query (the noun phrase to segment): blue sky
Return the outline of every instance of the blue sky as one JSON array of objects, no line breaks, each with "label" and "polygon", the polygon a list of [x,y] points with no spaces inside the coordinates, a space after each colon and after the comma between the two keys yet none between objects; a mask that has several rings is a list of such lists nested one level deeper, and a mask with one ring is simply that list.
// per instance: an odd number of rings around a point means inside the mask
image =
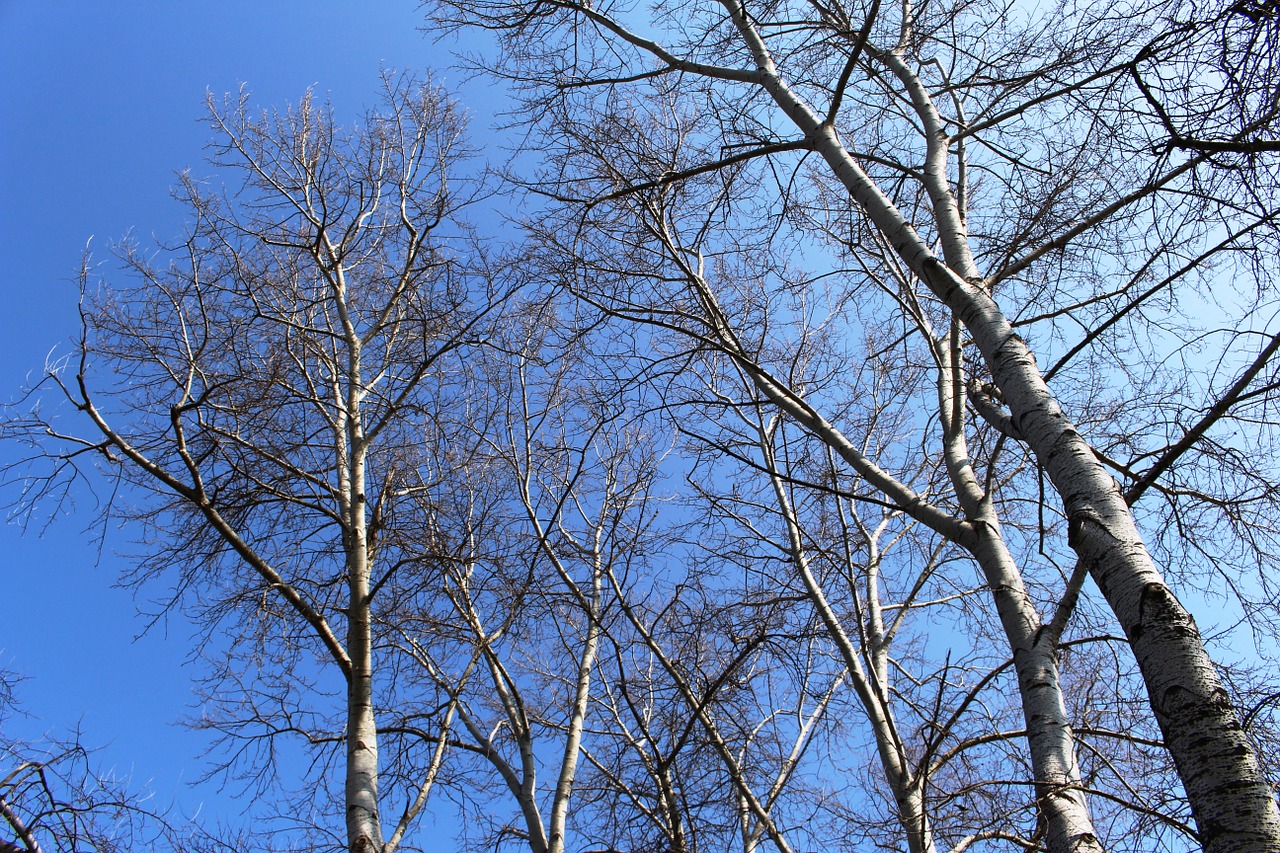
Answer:
[{"label": "blue sky", "polygon": [[[12,400],[28,375],[38,375],[50,350],[64,351],[76,327],[74,278],[85,242],[92,234],[98,254],[130,231],[143,241],[180,235],[184,211],[168,197],[175,172],[190,165],[198,175],[208,131],[200,121],[207,90],[219,95],[247,82],[257,106],[282,106],[310,87],[330,98],[341,118],[354,117],[376,98],[380,67],[436,72],[436,79],[451,84],[449,45],[437,45],[417,30],[421,21],[414,2],[265,2],[56,2],[0,0],[0,297],[5,320],[0,342],[0,394]],[[188,812],[201,808],[207,817],[234,819],[240,810],[211,786],[185,790],[181,784],[200,775],[206,737],[173,725],[193,708],[189,670],[184,670],[191,628],[178,617],[144,634],[131,592],[113,587],[130,532],[111,531],[102,553],[87,531],[94,518],[88,499],[39,534],[7,523],[0,532],[0,581],[5,591],[0,628],[0,666],[27,677],[17,693],[28,718],[17,722],[26,736],[80,726],[87,743],[103,745],[101,760]],[[473,135],[480,141],[489,122],[484,88],[472,86]],[[0,445],[0,463],[14,459],[15,448]]]}]

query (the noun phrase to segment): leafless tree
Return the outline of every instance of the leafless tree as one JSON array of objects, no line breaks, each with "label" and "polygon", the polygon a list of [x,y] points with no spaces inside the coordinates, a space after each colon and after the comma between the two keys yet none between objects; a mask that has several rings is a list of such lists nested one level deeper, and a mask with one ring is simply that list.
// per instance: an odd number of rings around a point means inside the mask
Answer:
[{"label": "leafless tree", "polygon": [[[938,5],[692,0],[640,10],[576,1],[445,0],[432,8],[445,24],[493,29],[503,53],[484,63],[522,91],[540,171],[513,178],[542,196],[532,249],[513,263],[495,262],[461,217],[485,187],[456,173],[465,152],[458,113],[436,88],[391,78],[385,103],[352,132],[308,98],[284,114],[256,115],[243,96],[214,107],[215,161],[229,185],[182,179],[193,220],[187,240],[167,250],[122,249],[131,287],[98,289],[85,269],[84,336],[5,426],[35,449],[24,501],[60,500],[96,468],[111,478],[110,513],[142,524],[145,555],[132,580],[162,580],[206,625],[210,712],[197,722],[223,738],[223,773],[286,792],[281,809],[310,848],[389,852],[408,846],[433,793],[444,786],[469,817],[468,843],[544,852],[885,846],[888,850],[1278,850],[1280,822],[1266,775],[1275,689],[1242,666],[1224,683],[1170,583],[1221,595],[1228,584],[1259,637],[1277,625],[1267,574],[1277,545],[1275,472],[1274,186],[1274,9],[1253,3],[1211,13],[1166,2],[1030,10],[985,0]],[[311,785],[271,777],[273,757],[291,741],[311,752]],[[1224,88],[1198,73],[1197,57],[1214,57]],[[1153,716],[1126,697],[1141,682]]]},{"label": "leafless tree", "polygon": [[[113,853],[146,844],[161,847],[169,834],[164,818],[150,809],[145,790],[131,788],[130,781],[99,770],[94,752],[85,746],[78,733],[68,737],[44,737],[35,741],[21,739],[0,733],[0,850],[8,853]],[[21,712],[19,697],[22,679],[12,672],[0,671],[0,729],[10,727],[14,715]]]},{"label": "leafless tree", "polygon": [[[441,767],[439,744],[392,735],[390,760],[381,756],[379,730],[440,698],[399,696],[392,664],[381,650],[383,613],[415,597],[433,603],[432,581],[452,559],[451,506],[429,499],[448,495],[454,466],[463,466],[455,405],[468,397],[466,354],[480,345],[508,292],[462,216],[485,189],[459,169],[468,154],[461,115],[440,88],[389,74],[382,105],[349,130],[309,95],[285,112],[257,113],[245,93],[210,105],[214,175],[209,184],[185,174],[178,191],[192,218],[185,242],[158,251],[127,244],[119,252],[128,284],[98,288],[94,267],[84,270],[83,334],[73,352],[55,361],[28,399],[39,405],[12,411],[6,430],[34,447],[35,469],[25,473],[28,503],[61,498],[95,467],[123,488],[106,509],[141,524],[148,554],[131,578],[164,583],[206,625],[211,639],[210,705],[200,724],[220,732],[229,746],[226,770],[268,780],[274,751],[291,737],[314,749],[319,785],[285,784],[301,798],[289,816],[330,815],[344,831],[316,830],[316,847],[391,853],[411,831]],[[448,726],[448,696],[418,728]],[[408,804],[384,825],[385,810],[398,801]],[[59,411],[49,397],[61,397],[72,411]]]},{"label": "leafless tree", "polygon": [[[1240,48],[1255,63],[1235,78],[1235,94],[1169,106],[1174,81],[1205,41],[1178,38],[1173,22],[1194,12],[1177,4],[1071,5],[1031,12],[997,3],[878,4],[691,2],[642,10],[565,0],[535,5],[481,1],[432,3],[432,17],[449,26],[483,26],[497,35],[501,53],[483,63],[523,92],[532,136],[546,151],[541,170],[521,180],[562,204],[562,219],[538,230],[579,264],[565,274],[571,285],[607,311],[677,330],[728,357],[783,414],[818,435],[895,508],[961,542],[983,566],[1019,665],[1038,655],[1024,688],[1052,680],[1057,638],[1087,576],[1093,579],[1125,633],[1207,850],[1270,850],[1280,846],[1280,816],[1257,756],[1192,620],[1144,545],[1132,505],[1153,492],[1175,526],[1147,531],[1167,570],[1186,583],[1178,562],[1201,547],[1185,522],[1231,531],[1241,553],[1268,564],[1273,528],[1246,523],[1274,483],[1268,417],[1253,418],[1272,398],[1276,336],[1268,324],[1276,186],[1265,163],[1246,181],[1211,156],[1222,134],[1231,142],[1221,153],[1264,155],[1275,82],[1266,51]],[[832,314],[846,317],[856,303],[885,348],[922,344],[934,364],[939,402],[929,407],[953,504],[933,506],[927,480],[909,488],[890,449],[869,457],[839,427],[859,414],[789,381],[782,333],[800,308],[779,301],[831,277],[850,282]],[[1064,702],[1053,716],[1026,701],[1027,718],[1046,721],[1057,759],[1034,769],[1047,813],[1066,809],[1048,841],[1053,849],[1088,849],[1097,842],[1084,807]],[[1028,548],[1058,580],[1043,624],[1023,591],[1026,562],[1011,559],[1005,534],[1024,524]],[[1227,380],[1210,381],[1186,347],[1218,338]],[[1275,17],[1269,9],[1235,8],[1210,19],[1228,28],[1247,20],[1263,41]],[[1246,450],[1209,435],[1231,418],[1247,425]],[[1223,322],[1178,302],[1211,290]],[[766,310],[720,309],[732,292]],[[1187,487],[1203,459],[1220,469]],[[753,252],[786,260],[738,264]],[[660,249],[670,220],[680,235]],[[1232,293],[1256,294],[1239,306]],[[1035,519],[1017,512],[1034,502]]]}]

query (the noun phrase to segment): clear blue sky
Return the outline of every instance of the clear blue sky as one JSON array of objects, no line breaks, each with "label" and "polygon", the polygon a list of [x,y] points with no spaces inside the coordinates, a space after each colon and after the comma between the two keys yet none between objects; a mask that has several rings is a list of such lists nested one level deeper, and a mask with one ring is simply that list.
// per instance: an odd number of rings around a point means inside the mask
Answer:
[{"label": "clear blue sky", "polygon": [[[190,165],[198,175],[208,132],[200,122],[206,90],[220,94],[246,82],[260,107],[294,101],[309,86],[330,97],[340,117],[354,116],[375,99],[380,67],[436,72],[448,84],[449,45],[437,45],[417,30],[421,20],[413,0],[172,2],[0,0],[0,329],[0,395],[11,400],[28,374],[38,374],[49,351],[75,333],[76,288],[72,282],[85,241],[91,234],[100,253],[132,229],[140,239],[180,235],[183,212],[167,195],[175,172]],[[25,735],[80,725],[86,742],[104,745],[102,760],[152,788],[162,804],[174,798],[185,811],[202,807],[207,817],[235,819],[239,809],[209,787],[182,791],[182,782],[200,774],[205,737],[173,725],[193,708],[189,671],[183,668],[191,629],[179,617],[136,640],[143,627],[130,592],[113,587],[129,532],[116,533],[101,556],[84,531],[92,523],[92,501],[85,501],[76,512],[54,523],[42,537],[7,523],[0,534],[0,581],[4,603],[0,618],[0,666],[29,677],[19,690]],[[476,142],[486,142],[489,103],[479,103],[484,90],[473,86],[468,100]],[[15,448],[0,446],[0,462],[12,460]]]}]

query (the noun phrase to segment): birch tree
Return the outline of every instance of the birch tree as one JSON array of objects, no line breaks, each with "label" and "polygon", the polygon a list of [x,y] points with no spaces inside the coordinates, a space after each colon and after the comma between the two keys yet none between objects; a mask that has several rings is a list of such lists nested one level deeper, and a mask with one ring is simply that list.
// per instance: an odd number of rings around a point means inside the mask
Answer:
[{"label": "birch tree", "polygon": [[[98,287],[96,266],[84,269],[83,332],[73,351],[55,360],[30,398],[40,406],[13,413],[6,429],[34,445],[38,469],[27,476],[29,502],[64,496],[95,468],[127,493],[107,508],[142,525],[149,548],[133,579],[163,584],[204,623],[224,662],[210,671],[212,701],[201,724],[220,732],[230,749],[226,770],[270,775],[280,739],[295,738],[317,755],[313,766],[335,770],[317,788],[277,779],[300,796],[280,813],[325,815],[343,828],[298,829],[317,846],[390,853],[411,833],[440,768],[439,731],[433,743],[401,737],[390,724],[418,710],[397,688],[382,642],[384,613],[433,593],[426,580],[451,558],[448,509],[421,498],[445,493],[461,458],[446,451],[458,422],[452,408],[468,396],[464,355],[479,345],[506,296],[462,214],[483,189],[459,167],[467,155],[461,115],[440,88],[388,75],[382,105],[349,130],[309,95],[284,112],[258,113],[244,93],[210,105],[213,181],[183,174],[177,194],[191,215],[187,239],[161,250],[126,244],[119,253],[126,283]],[[380,730],[392,729],[395,774],[384,778]],[[449,715],[441,712],[418,726],[445,726]],[[410,540],[405,530],[444,532]]]},{"label": "birch tree", "polygon": [[[1148,731],[1141,744],[1143,725],[1116,722],[1115,696],[1138,686],[1120,674],[1108,685],[1096,676],[1107,667],[1109,639],[1091,612],[1074,616],[1080,627],[1060,643],[1064,615],[1075,603],[1047,600],[1054,621],[1041,618],[1043,574],[1007,573],[1008,587],[996,592],[997,613],[1008,621],[992,620],[990,567],[964,547],[876,499],[877,492],[797,424],[789,424],[763,395],[752,395],[750,378],[739,375],[711,396],[725,412],[720,430],[701,437],[705,457],[728,456],[706,478],[708,500],[756,546],[733,544],[733,553],[755,553],[779,592],[810,603],[833,656],[847,664],[850,697],[840,704],[846,733],[863,729],[875,747],[884,791],[891,794],[897,831],[875,828],[870,837],[902,836],[910,849],[961,849],[997,843],[1070,848],[1061,836],[1074,818],[1093,822],[1085,797],[1107,814],[1095,838],[1074,841],[1126,849],[1178,849],[1194,840],[1179,803],[1164,799],[1157,778],[1175,784],[1146,753],[1157,736]],[[846,393],[880,423],[856,442],[864,452],[893,435],[909,435],[910,394],[902,382],[876,387],[885,370],[870,367],[866,382]],[[789,356],[791,364],[810,359],[806,395],[828,395],[835,389],[820,383],[821,363],[840,363],[830,340],[817,331],[808,358]],[[938,458],[928,505],[942,506],[949,474]],[[1070,668],[1035,647],[1047,637],[1070,653]],[[1048,784],[1044,761],[1069,759],[1069,776]],[[1080,743],[1092,760],[1098,754],[1095,738],[1102,738],[1102,768],[1090,760],[1087,778],[1076,759]],[[1004,539],[1009,554],[1022,550],[1023,532],[1012,522]],[[1009,630],[1010,624],[1038,626],[1034,641]],[[1065,744],[1053,734],[1064,727],[1073,737]],[[1022,776],[1036,784],[1035,793],[1015,782]],[[688,412],[680,420],[689,431],[697,418]],[[1022,755],[1015,742],[1026,739],[1029,756]],[[1002,505],[1007,522],[1018,515]]]},{"label": "birch tree", "polygon": [[[501,44],[489,66],[523,88],[528,119],[547,156],[525,185],[565,204],[562,242],[572,252],[598,221],[625,230],[626,200],[710,187],[688,201],[709,225],[700,236],[767,252],[812,239],[811,268],[832,252],[834,274],[904,282],[884,304],[881,326],[929,317],[945,381],[967,393],[961,409],[942,410],[947,466],[958,489],[957,534],[1003,563],[990,489],[1004,484],[996,454],[975,443],[976,416],[1000,431],[987,448],[1016,450],[1059,501],[1044,506],[1044,535],[1068,546],[1081,571],[1064,568],[1060,600],[1070,602],[1087,574],[1100,590],[1132,647],[1155,716],[1191,802],[1201,841],[1208,850],[1270,850],[1280,845],[1280,818],[1259,761],[1194,624],[1142,540],[1131,504],[1154,489],[1172,502],[1216,497],[1206,489],[1189,498],[1163,486],[1172,469],[1208,446],[1204,435],[1248,399],[1269,399],[1274,334],[1257,306],[1269,302],[1267,246],[1274,239],[1273,182],[1242,183],[1201,150],[1179,145],[1151,77],[1188,65],[1194,53],[1173,33],[1188,10],[1175,5],[1071,7],[1028,13],[998,5],[900,6],[793,3],[748,4],[727,0],[641,9],[580,3],[434,3],[432,16],[448,25],[488,27]],[[1226,336],[1225,360],[1244,364],[1202,396],[1181,392],[1159,398],[1157,387],[1194,387],[1195,367],[1179,376],[1164,358],[1131,360],[1127,351],[1177,352],[1203,318],[1179,312],[1177,299],[1186,288],[1215,286],[1212,263],[1246,278],[1259,297],[1240,307],[1221,291],[1229,327],[1252,329],[1259,343],[1241,353],[1239,337]],[[735,360],[787,415],[839,445],[821,401],[785,393],[731,342],[756,332],[729,324],[702,307],[700,334]],[[1273,80],[1260,64],[1245,92],[1261,91],[1258,126],[1235,127],[1229,137],[1254,140],[1273,114],[1265,106]],[[929,512],[918,489],[885,488],[894,506],[923,520]],[[661,299],[646,306],[651,322],[680,324],[684,304]],[[1069,792],[1075,784],[1069,760],[1061,771],[1040,767],[1038,781]],[[717,250],[688,243],[668,268],[693,267]],[[1271,15],[1249,7],[1213,19],[1230,25],[1240,16],[1270,29]],[[1269,480],[1269,456],[1244,461],[1247,479]],[[1213,124],[1219,104],[1200,99],[1187,111]],[[1099,388],[1114,388],[1111,421],[1099,404]],[[1076,824],[1068,844],[1089,844],[1088,824]],[[590,265],[574,274],[584,292],[594,286]],[[1181,436],[1151,428],[1161,422],[1186,424]],[[1060,717],[1053,726],[1064,748],[1071,738]],[[1024,647],[1041,635],[1034,619],[1024,633]],[[1123,431],[1124,459],[1107,453]],[[907,323],[905,339],[924,333],[920,323]],[[644,254],[624,243],[619,259]]]}]

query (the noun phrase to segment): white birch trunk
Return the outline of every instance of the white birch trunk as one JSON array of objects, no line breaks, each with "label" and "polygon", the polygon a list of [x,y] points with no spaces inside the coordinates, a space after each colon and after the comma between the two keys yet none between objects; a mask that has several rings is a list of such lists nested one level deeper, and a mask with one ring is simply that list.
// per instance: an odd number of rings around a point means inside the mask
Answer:
[{"label": "white birch trunk", "polygon": [[1036,790],[1037,805],[1045,821],[1047,850],[1057,853],[1101,853],[1105,849],[1097,838],[1084,793],[1071,730],[1060,684],[1056,640],[1045,630],[1002,538],[993,513],[976,525],[980,542],[972,550],[992,592],[1003,629],[1011,651],[1016,674]]},{"label": "white birch trunk", "polygon": [[[347,625],[347,651],[351,664],[347,682],[347,720],[346,735],[345,816],[349,853],[383,853],[383,840],[378,801],[379,766],[377,728],[373,702],[373,674],[370,594],[371,574],[367,522],[366,466],[367,446],[361,409],[366,392],[362,363],[362,340],[347,310],[347,284],[342,266],[336,264],[330,282],[348,356],[338,402],[342,416],[338,440],[339,498],[344,519],[344,547],[348,580]],[[329,256],[337,256],[330,246]]]},{"label": "white birch trunk", "polygon": [[1040,615],[1026,590],[1021,573],[1002,536],[999,520],[970,463],[965,432],[965,402],[959,355],[959,329],[954,323],[951,332],[933,344],[938,364],[939,415],[943,427],[944,455],[950,479],[977,541],[967,546],[979,565],[993,597],[1014,665],[1032,763],[1037,803],[1046,825],[1047,849],[1053,853],[1104,853],[1096,833],[1086,800],[1059,677],[1056,632],[1045,631]]},{"label": "white birch trunk", "polygon": [[[869,678],[858,651],[811,569],[800,526],[785,485],[779,475],[768,429],[758,426],[760,447],[764,455],[775,499],[785,522],[791,559],[805,587],[807,595],[830,637],[837,647],[870,724],[886,780],[894,796],[898,821],[906,836],[910,853],[937,853],[925,808],[920,778],[912,772],[911,763],[898,733],[898,728],[887,700],[889,692],[887,683],[874,684]],[[882,673],[884,668],[876,665],[875,670]]]},{"label": "white birch trunk", "polygon": [[576,679],[574,699],[552,806],[548,842],[548,853],[563,853],[565,847],[567,818],[576,775],[590,694],[591,672],[594,666],[600,637],[599,608],[602,581],[598,553],[594,555],[597,561],[593,576],[588,621],[582,653]]},{"label": "white birch trunk", "polygon": [[[346,781],[345,786],[348,841],[351,853],[382,853],[383,843],[378,806],[378,782],[379,768],[377,730],[373,702],[373,670],[370,610],[368,601],[370,580],[363,524],[364,495],[361,489],[353,495],[353,513],[361,522],[353,527],[349,535],[353,542],[348,554],[349,584],[349,605],[347,647],[352,664],[347,693]],[[356,470],[363,475],[363,465],[356,465]]]},{"label": "white birch trunk", "polygon": [[1126,633],[1142,673],[1152,707],[1189,798],[1205,850],[1214,853],[1273,853],[1280,851],[1280,812],[1248,738],[1205,650],[1194,621],[1167,586],[1148,553],[1118,487],[1049,391],[1029,350],[984,287],[975,269],[963,269],[969,250],[957,231],[951,202],[931,191],[941,227],[954,224],[941,240],[963,267],[955,271],[937,259],[917,232],[845,149],[833,127],[825,122],[782,80],[763,42],[736,0],[722,0],[752,53],[765,91],[811,142],[853,198],[910,269],[953,311],[974,339],[1010,409],[1012,419],[1061,497],[1069,524],[1069,543],[1086,565]]},{"label": "white birch trunk", "polygon": [[1274,853],[1280,849],[1280,814],[1241,724],[1203,646],[1193,620],[1166,585],[1147,552],[1120,491],[1049,392],[1031,354],[992,299],[976,283],[967,282],[932,256],[923,242],[843,148],[835,134],[784,88],[774,98],[791,99],[789,112],[806,119],[820,151],[854,197],[891,242],[902,258],[957,315],[978,345],[1012,413],[1013,420],[1063,500],[1070,527],[1069,544],[1084,561],[1126,633],[1146,683],[1151,705],[1190,799],[1205,848],[1212,853]]},{"label": "white birch trunk", "polygon": [[1274,853],[1280,849],[1280,821],[1273,795],[1231,702],[1207,654],[1193,619],[1168,588],[1146,549],[1119,488],[1050,394],[1025,343],[1016,335],[991,298],[935,263],[929,271],[930,286],[946,297],[973,336],[1009,406],[1013,420],[1062,498],[1069,525],[1069,542],[1108,601],[1130,643],[1144,679],[1153,711],[1187,792],[1205,849],[1211,853]]}]

